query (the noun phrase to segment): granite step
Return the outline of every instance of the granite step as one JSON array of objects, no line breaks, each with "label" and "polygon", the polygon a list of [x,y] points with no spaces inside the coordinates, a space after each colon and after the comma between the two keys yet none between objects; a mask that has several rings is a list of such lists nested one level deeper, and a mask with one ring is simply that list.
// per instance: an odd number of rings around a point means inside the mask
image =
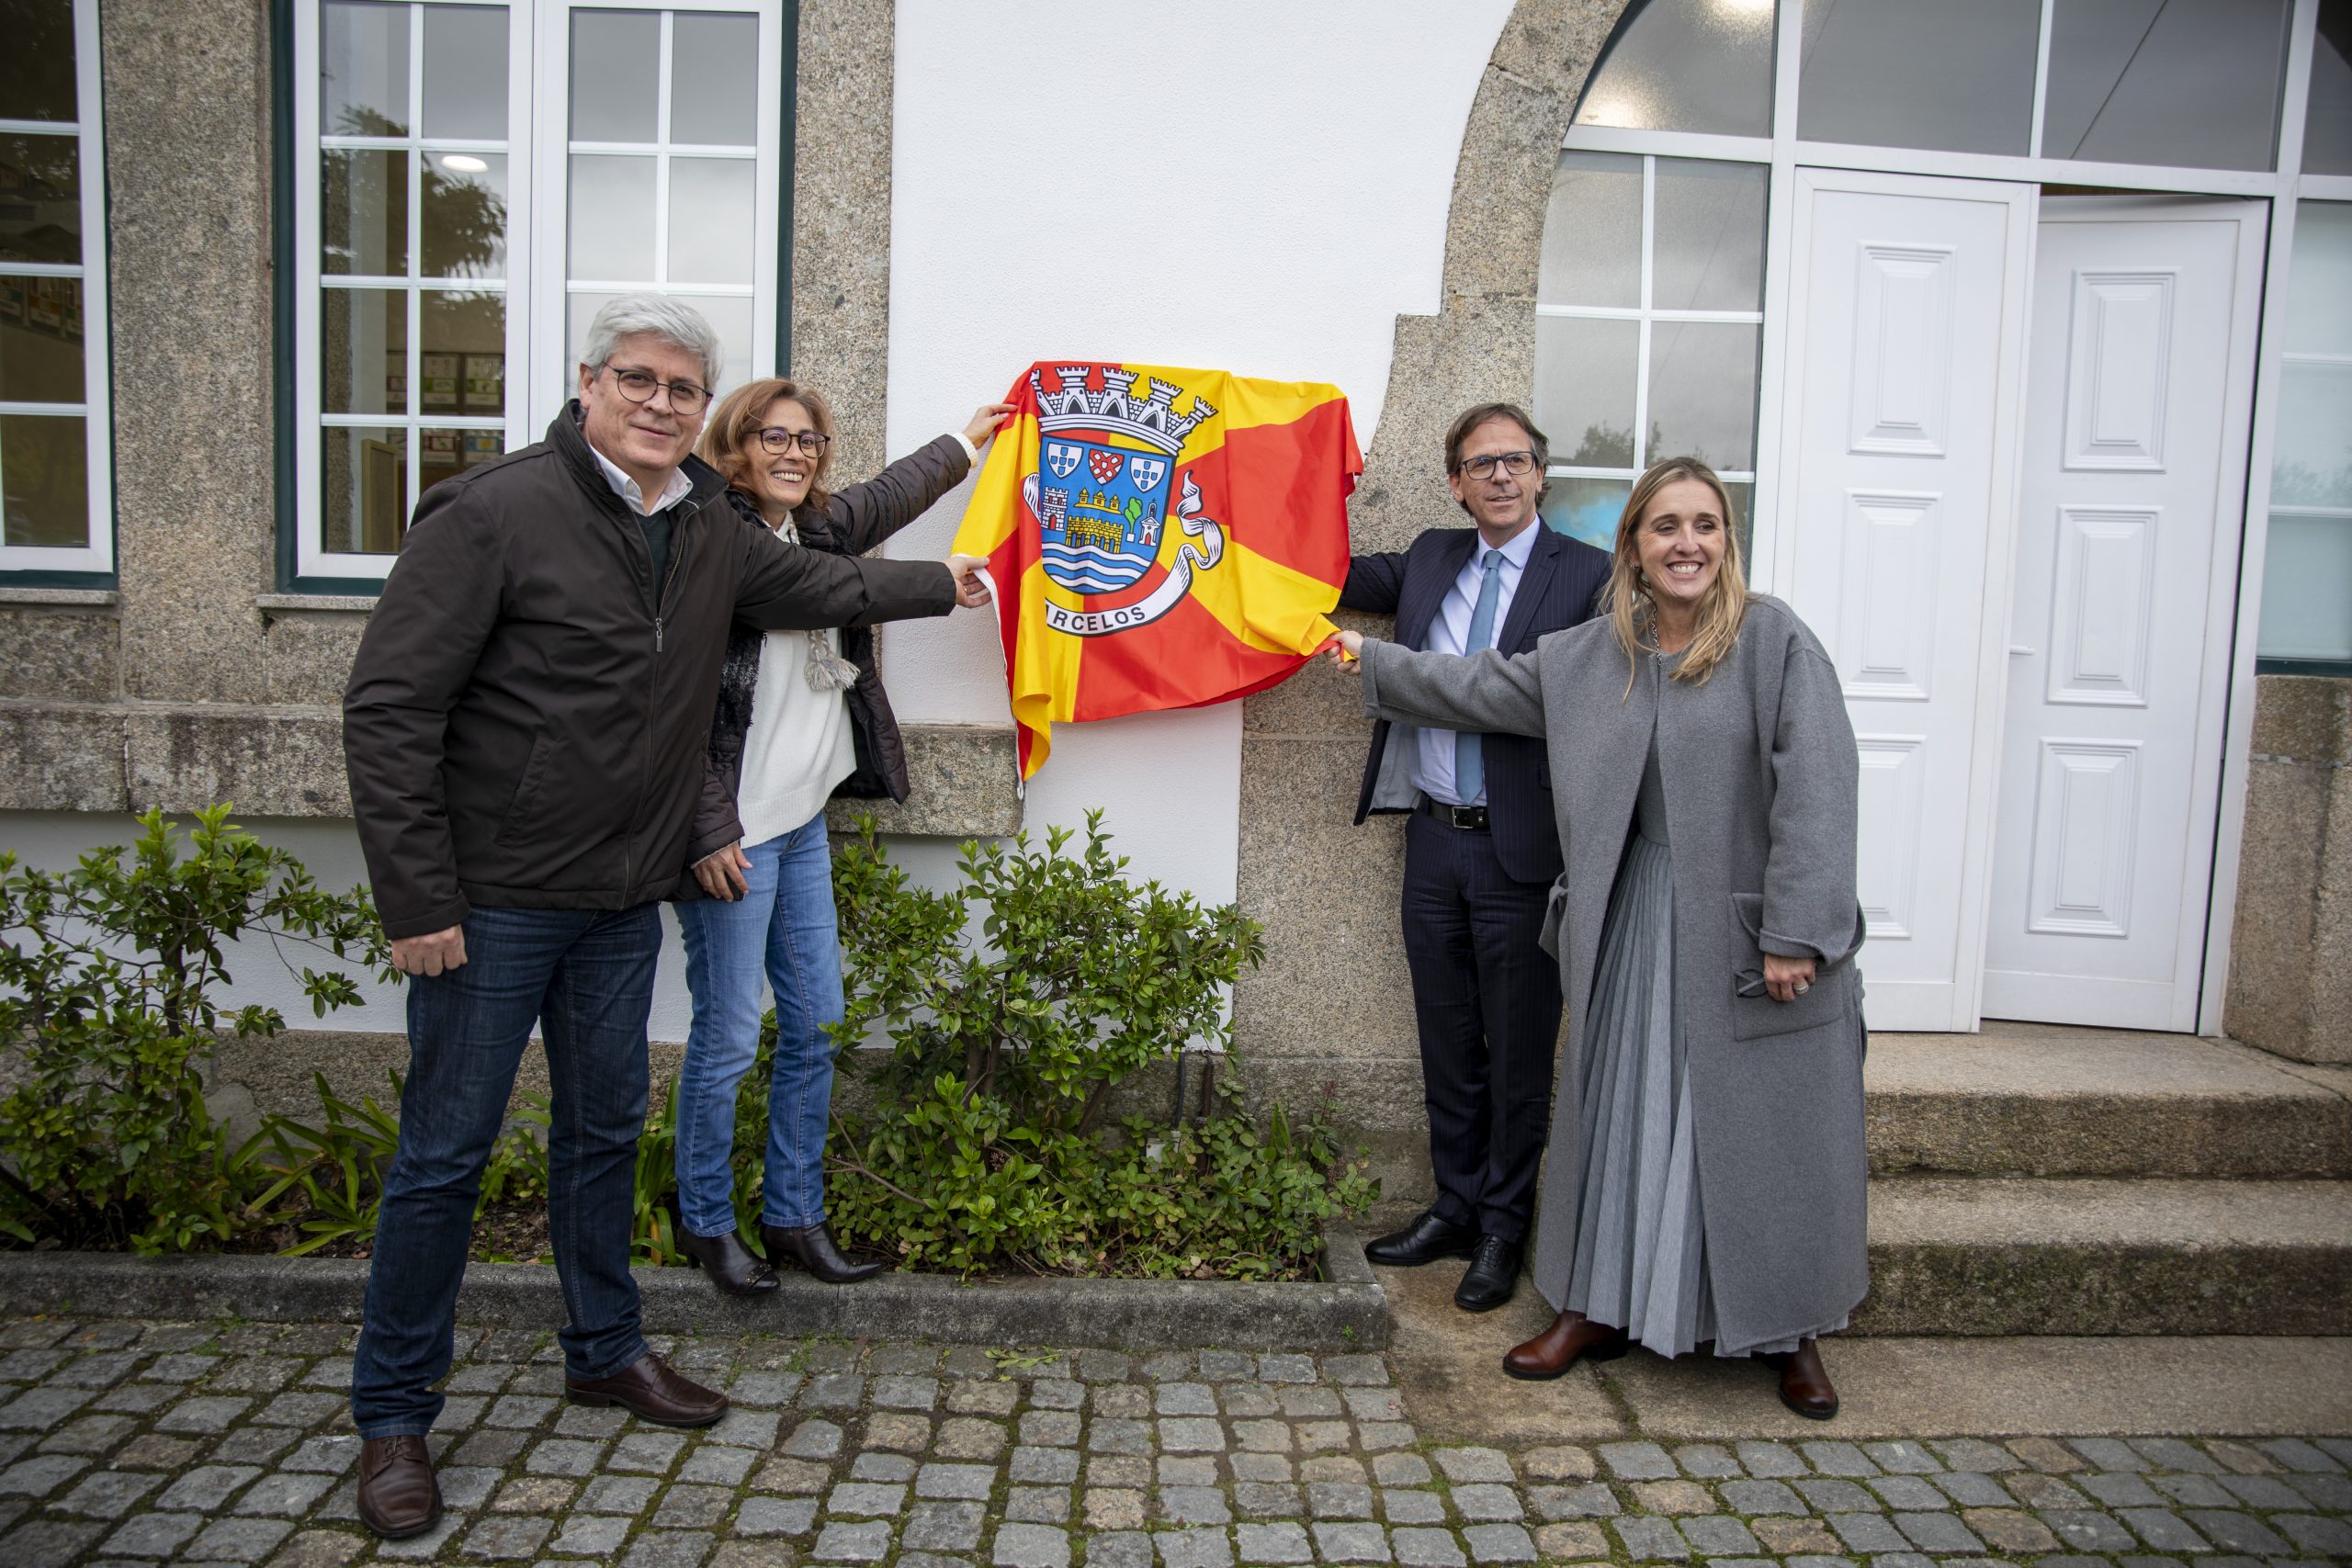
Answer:
[{"label": "granite step", "polygon": [[2228,1041],[2188,1036],[1988,1021],[1979,1035],[1873,1033],[1865,1066],[1866,1106],[1872,1170],[1882,1175],[1930,1174],[1995,1177],[2136,1177],[2243,1179],[2352,1178],[2352,1068],[2296,1063]]},{"label": "granite step", "polygon": [[1874,1179],[1871,1190],[1871,1294],[1855,1319],[1855,1331],[1881,1335],[2336,1335],[2352,1333],[2352,1181],[2138,1179],[1979,1179],[1895,1177]]}]

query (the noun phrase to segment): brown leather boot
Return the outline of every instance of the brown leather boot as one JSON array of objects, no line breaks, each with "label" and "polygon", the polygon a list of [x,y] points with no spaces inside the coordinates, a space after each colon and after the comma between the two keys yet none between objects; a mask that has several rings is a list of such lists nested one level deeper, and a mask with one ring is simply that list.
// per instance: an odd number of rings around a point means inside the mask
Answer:
[{"label": "brown leather boot", "polygon": [[1792,1413],[1807,1419],[1827,1421],[1838,1413],[1840,1401],[1821,1359],[1816,1339],[1804,1338],[1794,1352],[1767,1359],[1780,1369],[1780,1398]]},{"label": "brown leather boot", "polygon": [[1623,1356],[1630,1345],[1626,1331],[1593,1322],[1580,1313],[1562,1312],[1544,1333],[1505,1353],[1502,1369],[1512,1378],[1526,1381],[1549,1381],[1564,1374],[1580,1359],[1600,1362]]},{"label": "brown leather boot", "polygon": [[713,1425],[726,1414],[729,1403],[726,1395],[691,1381],[669,1367],[660,1355],[649,1351],[624,1371],[609,1378],[592,1380],[565,1379],[566,1394],[571,1402],[594,1408],[618,1404],[644,1420],[666,1426],[694,1427]]},{"label": "brown leather boot", "polygon": [[402,1435],[365,1440],[360,1457],[356,1507],[366,1526],[382,1539],[397,1540],[416,1536],[432,1529],[440,1521],[444,1508],[424,1437]]}]

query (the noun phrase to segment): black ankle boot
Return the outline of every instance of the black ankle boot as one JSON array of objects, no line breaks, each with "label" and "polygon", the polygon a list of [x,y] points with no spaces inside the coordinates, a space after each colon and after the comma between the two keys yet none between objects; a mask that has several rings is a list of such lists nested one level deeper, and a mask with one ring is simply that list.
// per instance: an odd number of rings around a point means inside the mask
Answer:
[{"label": "black ankle boot", "polygon": [[884,1269],[884,1262],[853,1263],[842,1254],[827,1225],[821,1223],[810,1226],[788,1228],[762,1224],[762,1239],[769,1258],[778,1265],[789,1259],[821,1282],[842,1284],[858,1281]]},{"label": "black ankle boot", "polygon": [[739,1233],[730,1232],[721,1236],[700,1236],[681,1225],[677,1233],[681,1249],[701,1268],[722,1292],[739,1296],[754,1296],[771,1292],[780,1287],[776,1272],[748,1247]]}]

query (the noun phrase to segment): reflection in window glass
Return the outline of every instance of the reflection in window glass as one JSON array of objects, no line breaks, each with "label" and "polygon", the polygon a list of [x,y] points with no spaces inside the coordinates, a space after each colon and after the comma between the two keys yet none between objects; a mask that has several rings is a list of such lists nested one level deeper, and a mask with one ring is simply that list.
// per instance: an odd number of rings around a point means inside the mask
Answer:
[{"label": "reflection in window glass", "polygon": [[1654,309],[1753,311],[1761,309],[1764,270],[1765,210],[1769,180],[1768,165],[1659,158],[1655,172],[1656,236],[1652,303]]},{"label": "reflection in window glass", "polygon": [[84,548],[90,541],[89,457],[87,423],[85,417],[0,413],[0,543],[17,547]]},{"label": "reflection in window glass", "polygon": [[758,18],[752,16],[680,12],[674,16],[672,67],[672,142],[702,144],[745,144],[756,141]]},{"label": "reflection in window glass", "polygon": [[74,135],[0,134],[0,261],[76,264],[83,260],[79,145]]},{"label": "reflection in window glass", "polygon": [[1546,316],[1539,319],[1537,329],[1537,374],[1533,414],[1549,439],[1554,465],[1629,468],[1636,464],[1634,434],[1640,323],[1634,321]]},{"label": "reflection in window glass", "polygon": [[85,363],[83,282],[77,278],[0,274],[0,401],[81,403],[85,396]]},{"label": "reflection in window glass", "polygon": [[1719,471],[1753,470],[1760,326],[1662,321],[1652,322],[1648,403],[1650,432],[1646,461],[1669,456],[1694,456]]},{"label": "reflection in window glass", "polygon": [[506,193],[507,159],[493,153],[433,152],[424,154],[421,180],[423,276],[496,278],[503,275],[508,219]]},{"label": "reflection in window glass", "polygon": [[2352,662],[2352,205],[2304,202],[2298,208],[2287,308],[2279,331],[2284,345],[2257,652],[2266,659]]},{"label": "reflection in window glass", "polygon": [[1632,482],[1630,479],[1554,477],[1549,481],[1539,511],[1547,526],[1606,551],[1613,548],[1614,536]]},{"label": "reflection in window glass", "polygon": [[2257,170],[2273,167],[2290,0],[2058,0],[2053,12],[2042,147],[2046,156],[2133,164]]},{"label": "reflection in window glass", "polygon": [[338,276],[401,276],[407,274],[409,157],[407,150],[324,149],[321,154],[321,265],[322,273]]},{"label": "reflection in window glass", "polygon": [[323,290],[321,300],[321,386],[322,412],[333,414],[404,415],[410,412],[407,345],[408,294],[403,290],[354,288]]},{"label": "reflection in window glass", "polygon": [[73,0],[0,0],[0,35],[9,45],[0,51],[0,118],[71,122],[77,118],[76,62]]},{"label": "reflection in window glass", "polygon": [[327,136],[406,137],[410,131],[409,6],[362,0],[328,0],[321,7],[319,128]]},{"label": "reflection in window glass", "polygon": [[1774,0],[1634,0],[1618,23],[1585,89],[1575,118],[1577,124],[1757,136],[1770,135]]},{"label": "reflection in window glass", "polygon": [[1640,278],[1643,163],[1639,156],[1570,152],[1561,154],[1555,172],[1544,233],[1538,287],[1539,302],[1568,305],[1629,307],[1640,304]]},{"label": "reflection in window glass", "polygon": [[660,15],[652,12],[583,10],[573,13],[571,41],[570,135],[575,141],[650,142],[656,139],[657,96],[646,68],[660,59]]},{"label": "reflection in window glass", "polygon": [[2321,0],[2314,42],[2302,157],[2302,171],[2312,174],[2352,175],[2352,0]]},{"label": "reflection in window glass", "polygon": [[396,555],[407,519],[407,429],[396,426],[339,426],[322,432],[322,520],[324,548],[332,553]]},{"label": "reflection in window glass", "polygon": [[508,44],[509,19],[503,6],[434,5],[424,8],[423,135],[441,139],[503,141],[507,136]]},{"label": "reflection in window glass", "polygon": [[1818,141],[2023,155],[2029,152],[2040,31],[2041,0],[1871,0],[1868,4],[1807,5],[1804,9],[1798,110],[1800,137]]}]

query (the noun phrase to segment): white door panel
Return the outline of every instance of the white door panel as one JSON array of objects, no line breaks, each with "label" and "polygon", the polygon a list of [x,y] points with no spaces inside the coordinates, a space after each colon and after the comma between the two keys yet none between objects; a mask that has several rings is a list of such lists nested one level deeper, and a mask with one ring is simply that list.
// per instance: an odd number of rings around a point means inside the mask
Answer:
[{"label": "white door panel", "polygon": [[2148,1029],[2195,1029],[2219,777],[2229,623],[2241,521],[2263,220],[2258,203],[2105,197],[2047,200],[2038,240],[2010,677],[1996,819],[1983,1011],[1989,1016]]},{"label": "white door panel", "polygon": [[2035,189],[2026,185],[1798,170],[1789,363],[1773,582],[1831,650],[1854,722],[1861,759],[1861,895],[1871,936],[1860,959],[1873,1028],[1967,1031],[1976,1021],[2007,603],[2018,425]]}]

